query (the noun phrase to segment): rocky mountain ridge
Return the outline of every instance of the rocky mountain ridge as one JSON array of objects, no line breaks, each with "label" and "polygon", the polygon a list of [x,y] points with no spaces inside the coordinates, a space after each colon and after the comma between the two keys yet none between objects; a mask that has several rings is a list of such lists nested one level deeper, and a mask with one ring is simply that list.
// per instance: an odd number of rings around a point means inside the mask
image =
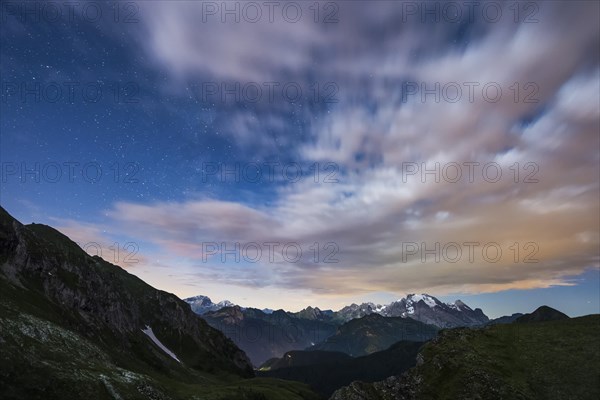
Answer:
[{"label": "rocky mountain ridge", "polygon": [[[287,312],[281,309],[276,311],[286,313],[292,317],[303,319],[325,321],[340,325],[353,319],[359,318],[372,314],[377,314],[387,317],[395,317],[410,318],[430,325],[434,325],[440,328],[446,328],[484,325],[490,321],[480,308],[473,309],[459,299],[452,303],[444,303],[429,294],[410,294],[405,297],[386,305],[370,303],[352,304],[337,311],[325,310],[310,306],[298,312]],[[227,307],[233,307],[232,303],[226,300],[216,304],[211,301],[208,297],[201,295],[185,299],[192,307],[194,311],[201,315]],[[247,308],[238,306],[242,313]],[[268,313],[273,313],[271,309]]]}]

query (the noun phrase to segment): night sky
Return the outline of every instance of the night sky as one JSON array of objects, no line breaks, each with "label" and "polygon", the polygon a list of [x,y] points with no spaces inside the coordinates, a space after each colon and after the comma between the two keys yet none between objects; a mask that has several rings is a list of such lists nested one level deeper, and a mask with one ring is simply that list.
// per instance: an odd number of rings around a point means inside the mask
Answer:
[{"label": "night sky", "polygon": [[249,306],[298,310],[309,305],[336,309],[355,301],[389,302],[410,293],[428,293],[448,301],[460,298],[491,316],[531,311],[543,303],[575,316],[600,312],[600,121],[599,3],[590,1],[482,2],[472,8],[461,2],[276,2],[268,6],[261,2],[139,1],[125,2],[79,1],[76,6],[50,2],[1,1],[1,97],[0,110],[1,206],[23,223],[45,223],[62,231],[92,254],[99,254],[158,288],[185,297],[200,294]]}]

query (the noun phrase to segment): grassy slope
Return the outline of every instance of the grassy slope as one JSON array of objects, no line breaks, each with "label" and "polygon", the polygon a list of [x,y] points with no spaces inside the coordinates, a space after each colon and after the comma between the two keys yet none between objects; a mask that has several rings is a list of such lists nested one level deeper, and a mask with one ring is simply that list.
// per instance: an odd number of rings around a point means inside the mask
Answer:
[{"label": "grassy slope", "polygon": [[356,398],[374,400],[421,399],[439,400],[476,399],[494,400],[498,399],[583,400],[600,398],[600,314],[566,320],[518,324],[498,325],[481,329],[455,329],[442,331],[439,338],[425,345],[421,353],[424,362],[411,370],[402,379],[394,378],[374,384],[356,383],[336,393],[337,398],[350,399]]},{"label": "grassy slope", "polygon": [[448,358],[442,369],[435,368],[433,363],[427,364],[428,368],[422,368],[423,376],[429,384],[423,385],[429,389],[423,392],[440,399],[457,399],[464,395],[488,398],[520,398],[554,400],[600,398],[600,343],[598,337],[600,325],[600,316],[596,315],[568,320],[496,326],[488,329],[473,331],[459,330],[447,333],[452,340],[444,340],[440,346],[426,346],[423,352],[424,359],[438,360]]},{"label": "grassy slope", "polygon": [[296,400],[317,398],[304,385],[272,379],[241,379],[233,374],[221,373],[211,374],[182,366],[173,361],[167,368],[163,365],[149,365],[146,361],[121,358],[116,343],[102,343],[82,336],[64,326],[64,318],[60,314],[60,309],[31,292],[16,289],[0,279],[0,385],[0,398],[5,399],[133,399],[190,399],[223,400],[249,399]]}]

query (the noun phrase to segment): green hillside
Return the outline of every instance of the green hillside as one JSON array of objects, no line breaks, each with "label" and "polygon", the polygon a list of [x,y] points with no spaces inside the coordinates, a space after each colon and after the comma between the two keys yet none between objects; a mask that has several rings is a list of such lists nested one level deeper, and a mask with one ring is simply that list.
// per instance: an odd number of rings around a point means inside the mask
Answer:
[{"label": "green hillside", "polygon": [[439,337],[426,344],[420,354],[420,362],[404,376],[391,378],[374,384],[355,383],[338,391],[331,398],[335,400],[415,400],[420,399],[443,400],[467,399],[556,400],[583,400],[600,398],[600,314],[564,320],[498,325],[479,329],[455,329],[442,331]]}]

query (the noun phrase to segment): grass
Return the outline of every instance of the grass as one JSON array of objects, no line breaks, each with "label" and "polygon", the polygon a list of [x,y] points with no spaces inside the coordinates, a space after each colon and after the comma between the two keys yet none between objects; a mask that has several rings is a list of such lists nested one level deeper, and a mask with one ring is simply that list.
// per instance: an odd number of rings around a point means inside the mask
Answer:
[{"label": "grass", "polygon": [[134,370],[122,368],[109,351],[92,341],[49,321],[0,306],[0,341],[2,348],[0,361],[0,398],[5,399],[76,399],[80,398],[105,400],[126,399],[144,399],[261,400],[318,400],[317,396],[304,385],[282,380],[261,378],[245,379],[225,373],[211,374],[188,369],[186,379],[181,379],[174,373],[165,374],[141,364]]},{"label": "grass", "polygon": [[425,346],[422,353],[426,362],[416,370],[423,379],[422,394],[424,398],[439,399],[474,398],[497,399],[534,399],[555,400],[600,398],[600,343],[598,337],[600,325],[600,316],[595,315],[568,320],[519,324],[498,325],[480,330],[459,329],[444,331],[440,340]]},{"label": "grass", "polygon": [[592,400],[600,398],[600,314],[564,320],[498,325],[475,329],[462,328],[442,330],[437,338],[423,345],[417,365],[402,376],[396,376],[374,383],[354,382],[350,385],[337,391],[333,397],[337,400],[494,400]]}]

